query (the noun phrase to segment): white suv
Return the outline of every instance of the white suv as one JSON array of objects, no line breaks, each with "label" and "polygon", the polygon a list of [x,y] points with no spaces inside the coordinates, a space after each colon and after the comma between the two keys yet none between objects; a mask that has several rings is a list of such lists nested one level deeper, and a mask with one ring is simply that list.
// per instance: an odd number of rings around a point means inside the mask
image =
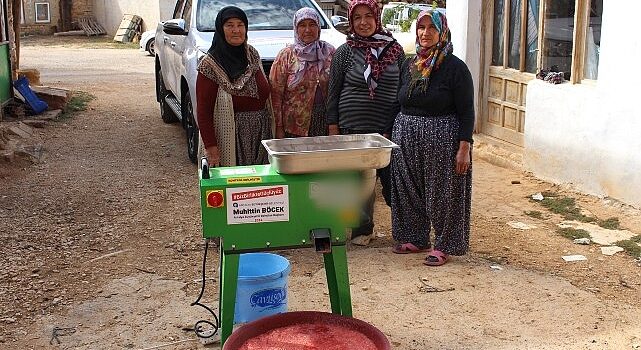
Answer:
[{"label": "white suv", "polygon": [[186,132],[188,144],[187,151],[190,161],[196,162],[198,147],[198,129],[194,112],[196,108],[195,88],[198,61],[210,48],[215,29],[215,19],[219,10],[228,5],[237,6],[246,12],[249,24],[248,33],[249,43],[259,51],[267,75],[278,52],[288,44],[293,42],[293,15],[299,8],[308,7],[316,9],[321,20],[321,38],[337,47],[345,42],[345,35],[339,32],[336,27],[345,28],[345,23],[338,17],[334,17],[330,21],[314,0],[177,0],[173,18],[158,25],[155,36],[155,48],[156,96],[160,106],[162,120],[167,123],[180,121]]}]

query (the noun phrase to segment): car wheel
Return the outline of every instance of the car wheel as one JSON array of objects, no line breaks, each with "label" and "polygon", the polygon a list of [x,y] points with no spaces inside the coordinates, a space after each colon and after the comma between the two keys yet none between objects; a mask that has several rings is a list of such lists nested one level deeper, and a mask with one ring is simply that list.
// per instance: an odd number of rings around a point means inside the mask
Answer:
[{"label": "car wheel", "polygon": [[170,93],[166,89],[164,83],[160,70],[157,70],[156,74],[156,78],[161,116],[163,122],[168,123],[173,123],[179,120],[167,103],[165,97]]},{"label": "car wheel", "polygon": [[183,118],[186,132],[187,142],[187,150],[188,156],[191,162],[195,164],[197,163],[199,147],[199,130],[194,116],[192,103],[190,98],[189,91],[186,91],[182,104],[183,108]]},{"label": "car wheel", "polygon": [[146,50],[151,56],[155,56],[155,39],[151,38],[147,44]]}]

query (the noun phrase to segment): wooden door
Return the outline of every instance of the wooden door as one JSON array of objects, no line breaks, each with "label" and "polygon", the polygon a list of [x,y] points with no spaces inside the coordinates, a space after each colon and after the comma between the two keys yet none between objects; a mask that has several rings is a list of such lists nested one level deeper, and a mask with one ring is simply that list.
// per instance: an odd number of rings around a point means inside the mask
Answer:
[{"label": "wooden door", "polygon": [[60,16],[60,27],[59,31],[63,32],[72,30],[72,0],[60,0],[59,6]]},{"label": "wooden door", "polygon": [[483,25],[486,30],[484,57],[486,77],[483,92],[483,106],[481,116],[481,132],[488,135],[521,147],[524,143],[525,107],[528,82],[535,78],[539,60],[539,27],[540,11],[539,0],[486,0],[484,4],[484,14]]}]

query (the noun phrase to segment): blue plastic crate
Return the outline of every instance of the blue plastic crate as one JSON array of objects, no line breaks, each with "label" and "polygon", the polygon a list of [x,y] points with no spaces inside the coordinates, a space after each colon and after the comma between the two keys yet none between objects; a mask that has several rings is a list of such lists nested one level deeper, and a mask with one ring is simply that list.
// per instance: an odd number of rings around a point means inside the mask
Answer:
[{"label": "blue plastic crate", "polygon": [[29,106],[35,114],[39,114],[46,110],[48,107],[47,103],[38,98],[34,91],[30,88],[28,79],[25,77],[21,77],[14,81],[14,86],[23,97]]}]

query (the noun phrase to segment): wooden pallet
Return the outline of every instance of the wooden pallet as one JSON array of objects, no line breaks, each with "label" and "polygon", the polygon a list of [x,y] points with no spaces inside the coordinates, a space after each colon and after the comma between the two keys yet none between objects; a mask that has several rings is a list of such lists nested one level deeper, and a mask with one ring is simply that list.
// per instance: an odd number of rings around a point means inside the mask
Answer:
[{"label": "wooden pallet", "polygon": [[82,17],[78,19],[79,25],[86,34],[88,36],[102,35],[106,34],[106,30],[92,17]]},{"label": "wooden pallet", "polygon": [[134,41],[134,38],[141,33],[142,29],[142,17],[135,15],[125,14],[117,31],[114,37],[114,41],[123,42],[123,43],[130,42]]},{"label": "wooden pallet", "polygon": [[118,29],[133,29],[137,26],[139,26],[142,22],[142,18],[136,15],[126,15],[128,14],[124,15],[120,25]]}]

